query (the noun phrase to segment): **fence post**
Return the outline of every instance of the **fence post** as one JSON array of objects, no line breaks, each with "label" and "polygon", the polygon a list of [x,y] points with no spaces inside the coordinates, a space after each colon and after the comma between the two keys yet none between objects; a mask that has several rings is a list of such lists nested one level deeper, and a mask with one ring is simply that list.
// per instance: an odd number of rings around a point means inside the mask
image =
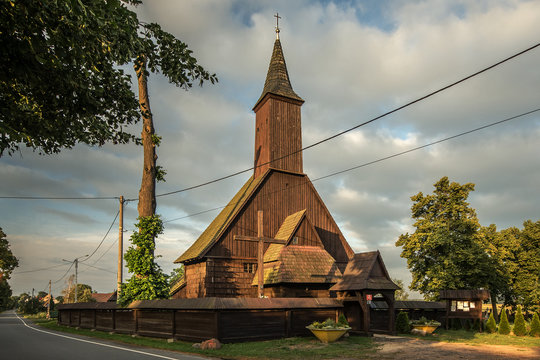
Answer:
[{"label": "fence post", "polygon": [[176,330],[176,311],[174,308],[172,311],[172,338],[176,337],[175,336]]},{"label": "fence post", "polygon": [[291,337],[292,331],[292,311],[290,310],[286,310],[285,314],[286,318],[286,337]]}]

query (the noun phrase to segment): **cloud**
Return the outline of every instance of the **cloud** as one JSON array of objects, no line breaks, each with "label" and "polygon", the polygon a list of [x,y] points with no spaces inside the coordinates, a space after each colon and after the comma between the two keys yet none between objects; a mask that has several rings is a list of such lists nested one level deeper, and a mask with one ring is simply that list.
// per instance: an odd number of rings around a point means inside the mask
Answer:
[{"label": "cloud", "polygon": [[[157,194],[179,190],[251,167],[253,159],[255,117],[251,109],[262,90],[274,40],[275,12],[280,12],[281,40],[293,88],[306,101],[302,108],[303,142],[305,146],[371,119],[503,59],[537,42],[539,2],[523,1],[305,1],[172,1],[154,0],[137,9],[145,21],[155,21],[187,43],[200,63],[219,76],[219,83],[185,91],[171,86],[163,76],[151,74],[149,84],[151,103],[158,134],[163,137],[157,160],[167,171],[166,182],[157,184]],[[314,182],[316,188],[355,251],[380,250],[391,275],[411,282],[406,263],[394,245],[400,234],[413,231],[410,215],[411,196],[419,192],[432,193],[434,183],[444,175],[461,183],[472,182],[477,185],[469,200],[483,225],[496,224],[500,229],[517,225],[540,214],[540,204],[535,200],[540,180],[540,159],[537,155],[540,130],[540,115],[534,114],[440,144]],[[533,109],[540,99],[540,50],[535,49],[449,90],[304,152],[304,171],[313,179],[363,164]],[[22,156],[0,158],[0,195],[73,196],[121,196],[137,199],[141,176],[142,148],[132,145],[93,147],[79,145],[58,155],[43,157],[23,149]],[[23,259],[19,270],[55,265],[60,257],[71,259],[92,251],[103,237],[118,210],[118,200],[80,201],[25,201],[0,199],[0,219],[16,254]],[[171,264],[199,235],[219,212],[188,216],[226,205],[251,174],[247,173],[202,188],[158,198],[158,212],[167,220],[186,217],[166,224],[165,232],[157,241],[158,262],[167,272],[177,265]],[[100,291],[110,291],[115,287],[116,275],[81,265],[82,279]],[[66,269],[61,268],[28,276],[15,276],[11,282],[15,294],[39,286]],[[95,266],[116,272],[116,250],[115,245]],[[126,205],[124,227],[132,231],[137,215],[135,200]],[[118,233],[114,229],[98,256],[112,244]],[[132,128],[134,133],[140,132],[140,123]]]}]

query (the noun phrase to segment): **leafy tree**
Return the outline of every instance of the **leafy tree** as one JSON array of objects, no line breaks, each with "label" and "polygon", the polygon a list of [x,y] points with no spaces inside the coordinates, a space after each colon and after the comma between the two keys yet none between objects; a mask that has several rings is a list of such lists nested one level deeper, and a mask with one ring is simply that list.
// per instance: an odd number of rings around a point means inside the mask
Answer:
[{"label": "leafy tree", "polygon": [[[78,283],[77,286],[77,302],[95,302],[96,300],[92,298],[92,288],[90,285]],[[63,303],[75,303],[75,287],[70,283],[67,288],[62,290],[63,298]]]},{"label": "leafy tree", "polygon": [[0,157],[5,150],[11,155],[22,143],[44,154],[57,153],[63,148],[71,148],[78,142],[94,145],[101,145],[108,141],[124,143],[136,138],[122,130],[124,126],[138,121],[137,102],[131,88],[131,79],[117,65],[125,64],[133,59],[140,42],[138,38],[139,21],[135,13],[119,0],[98,1],[94,0],[68,1],[44,0],[0,1],[0,46],[4,51],[0,61],[0,109]]},{"label": "leafy tree", "polygon": [[540,320],[538,315],[539,314],[535,312],[532,319],[530,327],[529,335],[532,336],[540,337]]},{"label": "leafy tree", "polygon": [[46,311],[43,303],[36,297],[32,297],[27,294],[21,294],[18,304],[18,311],[24,314],[35,314]]},{"label": "leafy tree", "polygon": [[421,192],[411,197],[413,202],[412,213],[416,230],[413,234],[402,234],[395,245],[404,247],[400,256],[407,259],[408,267],[412,271],[413,278],[410,288],[421,292],[426,299],[437,299],[439,291],[443,289],[464,289],[485,287],[488,283],[489,274],[491,270],[491,262],[479,238],[478,231],[480,226],[475,212],[466,201],[470,192],[474,190],[474,184],[470,183],[462,185],[455,182],[450,183],[447,177],[442,177],[435,185],[434,195],[425,195]]},{"label": "leafy tree", "polygon": [[10,249],[10,246],[5,234],[0,226],[0,279],[9,279],[12,272],[18,265],[18,261],[16,257],[15,257]]},{"label": "leafy tree", "polygon": [[139,217],[139,222],[135,225],[140,231],[135,231],[131,237],[132,246],[127,251],[125,257],[126,262],[129,272],[134,274],[126,284],[122,284],[120,299],[120,304],[125,306],[135,300],[148,300],[164,298],[168,298],[169,294],[169,285],[167,281],[167,277],[162,271],[158,264],[155,263],[154,258],[155,243],[154,239],[163,232],[162,222],[158,215],[146,217]]},{"label": "leafy tree", "polygon": [[173,269],[170,275],[169,274],[168,282],[170,286],[171,286],[184,276],[184,271],[185,271],[183,263],[180,267]]},{"label": "leafy tree", "polygon": [[405,291],[405,288],[403,280],[393,278],[392,281],[402,289],[400,289],[395,291],[395,300],[406,300],[409,298],[409,294]]},{"label": "leafy tree", "polygon": [[12,292],[12,291],[6,279],[1,279],[0,282],[0,311],[2,311],[10,308],[12,304],[11,300]]},{"label": "leafy tree", "polygon": [[8,280],[10,277],[12,272],[18,265],[18,261],[10,249],[10,246],[5,234],[0,226],[0,310],[6,308],[11,305],[9,300],[12,294],[12,292]]},{"label": "leafy tree", "polygon": [[489,333],[494,333],[497,331],[497,327],[496,322],[494,318],[494,314],[493,310],[490,314],[490,315],[486,324],[486,331]]},{"label": "leafy tree", "polygon": [[400,311],[396,319],[396,331],[399,333],[404,333],[406,334],[410,332],[410,323],[407,312]]},{"label": "leafy tree", "polygon": [[517,309],[516,315],[514,321],[513,333],[517,336],[524,336],[527,334],[527,330],[524,317],[522,313],[522,311],[521,306],[518,306]]},{"label": "leafy tree", "polygon": [[510,332],[510,325],[507,317],[506,310],[503,308],[501,312],[501,318],[498,329],[499,334],[508,335]]},{"label": "leafy tree", "polygon": [[526,220],[523,225],[524,227],[520,234],[519,252],[516,258],[517,263],[513,285],[514,290],[518,303],[521,303],[527,309],[531,309],[534,311],[540,311],[540,221],[533,222],[530,220]]}]

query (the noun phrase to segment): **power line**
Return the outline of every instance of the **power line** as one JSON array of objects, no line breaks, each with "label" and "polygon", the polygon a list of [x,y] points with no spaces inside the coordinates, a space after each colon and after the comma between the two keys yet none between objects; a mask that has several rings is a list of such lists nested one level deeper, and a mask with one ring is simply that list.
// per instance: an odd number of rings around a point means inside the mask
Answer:
[{"label": "power line", "polygon": [[[540,111],[540,107],[539,108],[494,122],[448,137],[413,148],[397,153],[362,164],[346,169],[342,170],[311,180],[312,183],[321,180],[347,172],[371,165],[377,163],[397,157],[415,151],[434,145],[460,137],[472,133],[494,126],[532,114],[536,112]],[[206,210],[176,218],[165,221],[162,223],[167,223],[183,219],[226,208],[228,206],[236,206],[239,202]],[[268,195],[279,192],[289,190],[295,186],[288,186],[290,187],[280,189],[263,195]],[[307,181],[296,185],[299,186],[309,183],[310,180]]]},{"label": "power line", "polygon": [[18,274],[31,273],[36,272],[53,269],[54,268],[65,266],[67,264],[58,264],[60,265],[56,265],[44,268],[31,270],[16,272],[12,273],[14,274]]},{"label": "power line", "polygon": [[[427,94],[407,103],[366,121],[328,137],[316,142],[301,149],[283,156],[261,164],[256,167],[260,167],[291,156],[314,147],[350,132],[406,108],[451,88],[481,74],[530,51],[540,46],[540,42],[530,47],[504,59],[496,63],[463,78]],[[212,180],[203,183],[178,190],[156,195],[156,197],[166,196],[179,193],[198,188],[227,179],[255,169],[256,166],[243,170]],[[136,198],[129,200],[138,200]]]},{"label": "power line", "polygon": [[87,257],[83,260],[79,261],[82,262],[89,260],[97,251],[103,243],[104,241],[107,237],[112,228],[115,223],[120,211],[118,210],[112,222],[105,235],[94,251]]},{"label": "power line", "polygon": [[29,196],[0,196],[0,199],[5,199],[28,200],[108,200],[119,199],[119,197],[49,197]]},{"label": "power line", "polygon": [[73,266],[74,264],[74,262],[72,262],[70,266],[66,272],[65,272],[63,276],[58,279],[51,283],[55,284],[61,281],[69,272]]},{"label": "power line", "polygon": [[94,266],[89,264],[83,264],[85,263],[81,264],[95,269],[96,269],[107,272],[114,274],[115,274],[117,273],[106,269]]}]

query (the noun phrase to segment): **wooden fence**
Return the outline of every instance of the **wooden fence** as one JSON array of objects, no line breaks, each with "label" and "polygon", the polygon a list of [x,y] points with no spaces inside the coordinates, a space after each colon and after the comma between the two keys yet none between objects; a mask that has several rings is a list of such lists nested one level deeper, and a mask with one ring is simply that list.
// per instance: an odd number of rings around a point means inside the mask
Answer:
[{"label": "wooden fence", "polygon": [[339,300],[327,298],[270,298],[266,299],[250,298],[201,298],[195,299],[150,300],[133,302],[126,308],[119,307],[116,303],[84,303],[58,305],[58,323],[62,325],[122,333],[165,338],[172,338],[190,341],[201,341],[215,337],[222,342],[237,342],[309,335],[310,333],[305,327],[314,321],[321,321],[328,318],[337,319],[344,306]]}]

